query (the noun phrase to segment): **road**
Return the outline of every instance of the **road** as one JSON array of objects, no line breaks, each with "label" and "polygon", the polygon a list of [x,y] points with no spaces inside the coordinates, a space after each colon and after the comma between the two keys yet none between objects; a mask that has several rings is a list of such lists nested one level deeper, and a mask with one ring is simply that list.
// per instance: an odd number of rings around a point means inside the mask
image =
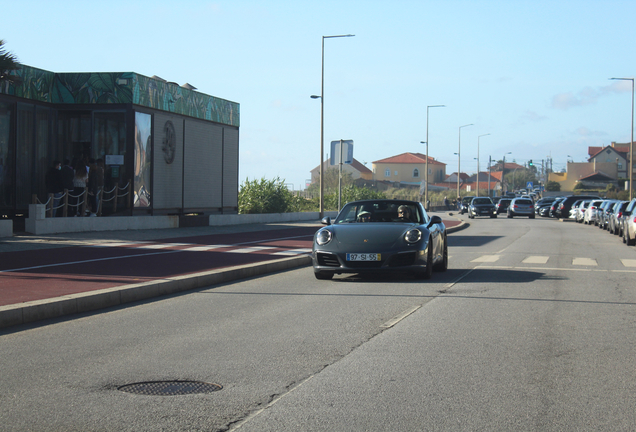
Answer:
[{"label": "road", "polygon": [[[474,219],[468,229],[449,235],[450,270],[424,282],[407,277],[362,278],[352,275],[335,277],[333,281],[316,281],[308,267],[128,306],[31,327],[19,327],[0,332],[0,361],[3,385],[0,394],[0,430],[131,430],[351,431],[474,430],[633,430],[636,424],[636,336],[633,331],[636,320],[636,251],[598,228],[544,219]],[[123,392],[120,386],[151,381],[194,381],[219,384],[223,389],[212,393],[177,396],[149,396]]]}]

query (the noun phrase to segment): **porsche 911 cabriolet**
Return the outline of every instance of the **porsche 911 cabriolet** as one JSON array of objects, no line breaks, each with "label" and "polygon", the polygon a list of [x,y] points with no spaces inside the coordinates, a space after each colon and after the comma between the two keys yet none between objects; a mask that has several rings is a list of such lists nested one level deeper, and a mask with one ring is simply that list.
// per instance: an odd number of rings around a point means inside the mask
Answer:
[{"label": "porsche 911 cabriolet", "polygon": [[314,237],[312,252],[312,259],[314,274],[317,279],[331,279],[335,274],[352,273],[393,272],[408,272],[428,280],[434,271],[446,272],[448,265],[448,254],[446,229],[440,217],[428,215],[421,203],[412,201],[396,200],[364,200],[347,203],[334,220],[326,216],[322,221],[326,226],[317,231]]}]

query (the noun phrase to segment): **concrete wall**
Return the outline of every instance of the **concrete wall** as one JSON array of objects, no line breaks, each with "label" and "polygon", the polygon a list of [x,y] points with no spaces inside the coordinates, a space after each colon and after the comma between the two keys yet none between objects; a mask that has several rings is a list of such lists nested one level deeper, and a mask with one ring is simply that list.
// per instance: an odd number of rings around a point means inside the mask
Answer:
[{"label": "concrete wall", "polygon": [[9,219],[5,220],[0,220],[0,238],[3,237],[12,237],[13,235],[13,221]]},{"label": "concrete wall", "polygon": [[[133,216],[111,217],[91,217],[45,218],[45,206],[40,204],[30,204],[29,209],[29,217],[25,222],[25,231],[36,235],[74,232],[80,232],[126,230],[179,228],[179,216]],[[278,223],[304,221],[319,221],[319,212],[299,212],[295,213],[254,214],[243,215],[233,214],[209,215],[209,226],[269,223]],[[12,221],[0,221],[0,236],[2,236],[6,226],[6,237],[12,236]],[[325,212],[325,216],[335,217],[338,212]]]}]

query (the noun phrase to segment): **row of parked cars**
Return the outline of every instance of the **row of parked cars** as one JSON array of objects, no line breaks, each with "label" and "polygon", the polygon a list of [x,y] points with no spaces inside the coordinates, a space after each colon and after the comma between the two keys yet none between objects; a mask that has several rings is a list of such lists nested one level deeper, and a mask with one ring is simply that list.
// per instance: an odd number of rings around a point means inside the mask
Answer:
[{"label": "row of parked cars", "polygon": [[459,212],[463,214],[467,213],[469,218],[474,218],[480,216],[488,216],[491,218],[495,218],[500,214],[505,212],[508,218],[512,218],[516,216],[526,216],[532,219],[535,218],[534,201],[529,197],[502,197],[495,203],[488,197],[463,197]]},{"label": "row of parked cars", "polygon": [[636,245],[636,198],[629,201],[610,199],[604,199],[597,196],[587,196],[575,195],[577,196],[543,198],[535,203],[535,210],[537,214],[544,217],[567,218],[572,219],[579,223],[596,226],[622,238],[623,243],[630,245]]}]

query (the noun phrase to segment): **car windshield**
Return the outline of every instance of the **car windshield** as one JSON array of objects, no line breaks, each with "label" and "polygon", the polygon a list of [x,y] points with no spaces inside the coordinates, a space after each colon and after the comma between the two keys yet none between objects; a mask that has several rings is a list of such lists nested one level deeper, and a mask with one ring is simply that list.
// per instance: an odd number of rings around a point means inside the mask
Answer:
[{"label": "car windshield", "polygon": [[532,205],[532,201],[528,199],[517,199],[516,201],[515,199],[515,204],[528,205]]},{"label": "car windshield", "polygon": [[492,200],[491,202],[490,198],[475,198],[477,199],[473,199],[472,203],[473,205],[477,205],[492,204]]},{"label": "car windshield", "polygon": [[351,223],[381,222],[410,223],[424,223],[426,219],[422,208],[418,204],[411,201],[379,200],[375,201],[361,201],[349,203],[344,207],[335,220],[334,224]]}]

